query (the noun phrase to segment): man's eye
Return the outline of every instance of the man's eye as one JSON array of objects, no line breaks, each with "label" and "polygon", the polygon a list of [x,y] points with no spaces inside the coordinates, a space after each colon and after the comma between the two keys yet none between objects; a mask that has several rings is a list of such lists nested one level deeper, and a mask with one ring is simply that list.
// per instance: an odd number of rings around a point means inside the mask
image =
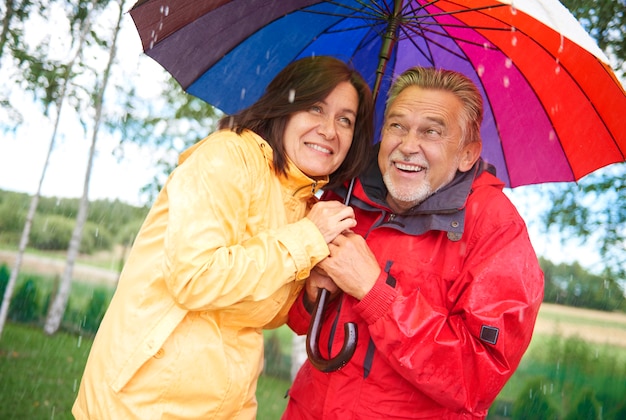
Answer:
[{"label": "man's eye", "polygon": [[429,128],[431,129],[427,129],[424,131],[425,135],[432,138],[433,137],[437,137],[441,136],[441,134],[440,130],[433,128]]},{"label": "man's eye", "polygon": [[398,135],[402,134],[406,131],[402,125],[398,123],[390,123],[387,128],[389,129],[387,130],[393,134],[398,134]]}]

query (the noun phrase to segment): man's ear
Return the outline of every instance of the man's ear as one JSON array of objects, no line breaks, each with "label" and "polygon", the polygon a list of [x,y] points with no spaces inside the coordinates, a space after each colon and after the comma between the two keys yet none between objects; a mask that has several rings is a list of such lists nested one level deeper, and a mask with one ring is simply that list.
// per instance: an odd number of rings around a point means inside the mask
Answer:
[{"label": "man's ear", "polygon": [[464,146],[461,152],[461,158],[458,167],[458,171],[465,172],[471,169],[475,163],[479,159],[482,148],[482,143],[478,141],[474,141]]}]

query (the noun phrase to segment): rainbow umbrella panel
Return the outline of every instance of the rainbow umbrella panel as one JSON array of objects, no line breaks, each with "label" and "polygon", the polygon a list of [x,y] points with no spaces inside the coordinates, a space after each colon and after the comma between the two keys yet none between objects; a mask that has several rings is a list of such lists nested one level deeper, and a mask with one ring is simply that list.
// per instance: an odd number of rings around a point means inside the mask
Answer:
[{"label": "rainbow umbrella panel", "polygon": [[158,62],[179,82],[183,89],[227,113],[233,113],[253,103],[276,74],[291,61],[307,56],[331,55],[350,63],[366,78],[376,96],[377,124],[380,128],[387,92],[394,77],[412,66],[431,66],[463,72],[479,86],[485,102],[485,119],[482,127],[483,158],[496,166],[498,176],[511,187],[548,182],[575,181],[601,167],[626,160],[626,97],[623,86],[612,71],[604,54],[567,9],[556,0],[523,0],[507,1],[485,0],[380,0],[376,1],[254,0],[140,0],[130,11],[146,54]]}]

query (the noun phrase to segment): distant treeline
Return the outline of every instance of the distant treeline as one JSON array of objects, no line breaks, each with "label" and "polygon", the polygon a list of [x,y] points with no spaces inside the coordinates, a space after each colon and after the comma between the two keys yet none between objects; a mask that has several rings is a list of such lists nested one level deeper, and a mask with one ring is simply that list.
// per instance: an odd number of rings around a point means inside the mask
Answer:
[{"label": "distant treeline", "polygon": [[[117,200],[96,200],[89,203],[87,223],[84,228],[80,251],[87,254],[102,250],[111,250],[115,244],[128,244],[132,242],[150,208],[132,206]],[[74,198],[41,197],[38,204],[37,210],[30,233],[29,246],[37,249],[54,251],[67,250],[75,224],[80,199]],[[17,246],[22,234],[31,200],[31,196],[27,194],[0,190],[0,244]]]},{"label": "distant treeline", "polygon": [[[540,262],[545,274],[545,302],[610,311],[619,311],[626,312],[626,300],[623,289],[615,281],[591,273],[578,264],[556,264],[541,257]],[[88,220],[84,232],[81,245],[81,252],[86,253],[112,249],[115,244],[126,246],[131,244],[148,212],[149,207],[135,207],[119,201],[95,200],[89,204]],[[63,251],[67,250],[75,222],[79,200],[53,197],[41,197],[30,235],[29,246],[37,249],[55,251]],[[0,246],[17,247],[22,233],[31,198],[28,194],[0,190]]]},{"label": "distant treeline", "polygon": [[570,264],[557,264],[540,257],[540,264],[545,274],[544,302],[555,303],[570,306],[610,311],[626,312],[626,298],[623,290],[618,283],[608,277],[592,274],[578,263]]}]

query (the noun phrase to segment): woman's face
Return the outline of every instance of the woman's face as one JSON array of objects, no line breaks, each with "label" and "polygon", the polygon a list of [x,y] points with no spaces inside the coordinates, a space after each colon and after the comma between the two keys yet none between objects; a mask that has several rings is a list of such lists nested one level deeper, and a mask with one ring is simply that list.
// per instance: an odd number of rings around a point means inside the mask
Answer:
[{"label": "woman's face", "polygon": [[284,144],[287,156],[302,172],[312,178],[323,177],[336,171],[344,160],[350,148],[353,137],[358,105],[358,94],[355,88],[348,82],[341,82],[326,98],[312,106],[307,110],[300,111],[291,115],[286,124],[284,135]]}]

